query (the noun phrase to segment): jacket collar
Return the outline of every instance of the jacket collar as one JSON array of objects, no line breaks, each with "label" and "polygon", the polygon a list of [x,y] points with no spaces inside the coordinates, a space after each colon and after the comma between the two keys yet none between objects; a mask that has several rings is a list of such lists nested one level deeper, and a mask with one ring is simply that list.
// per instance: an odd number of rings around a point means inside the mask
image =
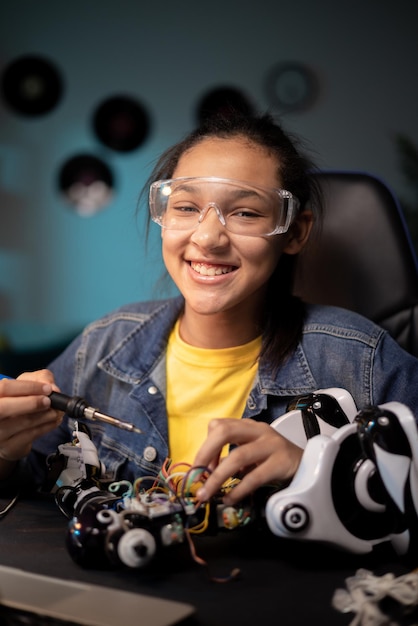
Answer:
[{"label": "jacket collar", "polygon": [[148,314],[141,314],[134,329],[127,334],[114,350],[102,358],[98,365],[103,370],[112,376],[130,384],[137,384],[150,374],[156,366],[158,361],[165,356],[165,351],[169,334],[177,319],[183,307],[184,302],[182,297],[165,300]]},{"label": "jacket collar", "polygon": [[283,396],[287,396],[300,395],[311,392],[318,387],[310,368],[306,356],[301,343],[299,343],[295,350],[277,370],[273,371],[271,363],[262,358],[260,361],[258,375],[258,382],[261,393],[270,395]]},{"label": "jacket collar", "polygon": [[[148,315],[141,314],[138,318],[138,323],[133,330],[126,335],[116,348],[102,359],[98,364],[100,368],[112,376],[130,384],[138,384],[152,373],[164,357],[169,334],[184,306],[184,301],[182,296],[168,300],[164,300]],[[302,345],[299,343],[295,351],[275,373],[269,362],[264,359],[260,359],[257,382],[259,389],[262,394],[282,396],[297,395],[309,392],[316,388],[316,384],[307,361]]]}]

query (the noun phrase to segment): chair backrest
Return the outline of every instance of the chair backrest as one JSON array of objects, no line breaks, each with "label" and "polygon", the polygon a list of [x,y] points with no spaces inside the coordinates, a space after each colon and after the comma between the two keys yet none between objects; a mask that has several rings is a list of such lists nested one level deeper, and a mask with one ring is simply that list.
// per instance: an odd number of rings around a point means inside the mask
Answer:
[{"label": "chair backrest", "polygon": [[416,257],[399,203],[391,191],[383,181],[368,173],[327,171],[316,174],[323,194],[324,216],[322,231],[299,256],[296,272],[295,293],[307,302],[336,305],[358,312],[371,319],[387,330],[406,350],[418,356],[418,269]]}]

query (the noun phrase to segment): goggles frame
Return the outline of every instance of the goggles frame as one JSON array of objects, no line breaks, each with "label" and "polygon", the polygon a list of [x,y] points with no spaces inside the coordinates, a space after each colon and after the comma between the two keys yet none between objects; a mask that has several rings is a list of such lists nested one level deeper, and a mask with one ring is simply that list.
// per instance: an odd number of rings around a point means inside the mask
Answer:
[{"label": "goggles frame", "polygon": [[[298,198],[285,189],[262,186],[232,178],[210,177],[179,177],[170,179],[163,179],[155,181],[150,185],[149,194],[149,204],[151,219],[162,228],[181,231],[195,230],[205,217],[210,208],[214,208],[221,224],[230,232],[237,235],[266,237],[286,233],[295,217],[300,205]],[[166,212],[171,186],[174,184],[203,183],[223,184],[257,191],[263,194],[276,195],[280,206],[278,218],[276,225],[271,231],[256,233],[235,232],[229,225],[221,208],[217,202],[206,202],[204,208],[200,210],[200,215],[192,227],[181,228],[166,226],[163,219]],[[165,204],[161,200],[161,195],[166,197]],[[283,221],[283,214],[286,215]]]}]

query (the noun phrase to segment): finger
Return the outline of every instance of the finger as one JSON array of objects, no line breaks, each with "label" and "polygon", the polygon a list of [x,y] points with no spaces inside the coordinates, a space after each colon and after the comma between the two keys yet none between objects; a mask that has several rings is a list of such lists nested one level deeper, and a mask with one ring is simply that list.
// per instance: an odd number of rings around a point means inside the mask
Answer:
[{"label": "finger", "polygon": [[64,414],[54,409],[48,409],[39,413],[14,416],[0,420],[0,441],[6,440],[20,432],[27,431],[35,427],[50,423],[55,423],[62,420]]},{"label": "finger", "polygon": [[41,382],[53,384],[54,382],[54,378],[53,374],[50,370],[46,369],[41,369],[43,370],[38,370],[30,372],[25,372],[19,375],[16,380],[40,381]]},{"label": "finger", "polygon": [[267,461],[259,465],[243,476],[243,478],[224,496],[223,500],[224,504],[235,504],[245,499],[261,487],[266,485],[271,482],[273,484],[277,478],[277,466],[273,466]]},{"label": "finger", "polygon": [[197,494],[198,500],[207,501],[216,494],[224,483],[229,479],[236,476],[251,464],[251,465],[259,459],[259,452],[255,451],[251,452],[251,448],[258,447],[247,444],[233,450],[227,457],[223,458],[207,479],[202,487],[198,490]]},{"label": "finger", "polygon": [[62,422],[62,416],[57,419],[53,419],[43,423],[37,423],[36,425],[26,429],[14,434],[7,439],[3,441],[0,447],[0,458],[6,461],[16,461],[27,455],[30,451],[33,441],[38,438],[56,428]]},{"label": "finger", "polygon": [[[0,419],[15,416],[42,411],[50,407],[50,401],[49,396],[56,385],[52,382],[45,382],[45,380],[53,381],[53,374],[47,370],[40,370],[42,371],[31,373],[26,373],[22,375],[17,380],[5,379],[0,380]],[[40,380],[32,380],[32,376],[38,376]]]},{"label": "finger", "polygon": [[[255,446],[251,445],[246,446],[244,458],[248,468],[252,459],[253,463],[250,471],[247,471],[240,481],[233,489],[228,492],[223,499],[225,504],[230,504],[238,502],[252,493],[261,487],[267,485],[275,486],[275,488],[282,487],[292,479],[297,471],[303,454],[304,450],[282,438],[279,442],[273,440],[262,442],[257,441]],[[262,451],[262,452],[259,456],[257,451]],[[239,453],[240,449],[235,450]]]},{"label": "finger", "polygon": [[53,389],[53,383],[46,381],[38,381],[30,379],[26,380],[20,378],[15,380],[2,378],[0,381],[0,398],[7,396],[14,397],[34,395],[42,395],[49,396]]},{"label": "finger", "polygon": [[211,466],[219,457],[223,448],[227,444],[242,444],[250,441],[254,439],[254,434],[260,425],[249,420],[239,420],[222,418],[211,420],[208,430],[208,436],[197,453],[193,465],[200,466]]},{"label": "finger", "polygon": [[288,441],[267,425],[266,429],[261,426],[257,430],[259,436],[244,444],[237,447],[220,463],[209,477],[202,488],[197,493],[197,497],[203,501],[207,501],[217,493],[221,487],[229,478],[240,476],[245,473],[244,477],[239,484],[224,501],[234,501],[269,482],[286,481],[293,476],[299,465],[303,450]]},{"label": "finger", "polygon": [[40,395],[32,396],[11,396],[0,398],[0,420],[14,417],[19,418],[28,414],[36,414],[49,409],[51,404],[51,401],[48,395]]},{"label": "finger", "polygon": [[51,385],[52,390],[56,391],[60,391],[60,388],[56,385],[53,373],[49,369],[36,370],[38,371],[28,372],[23,373],[15,380],[22,381],[29,381],[33,382],[38,381],[42,383]]}]

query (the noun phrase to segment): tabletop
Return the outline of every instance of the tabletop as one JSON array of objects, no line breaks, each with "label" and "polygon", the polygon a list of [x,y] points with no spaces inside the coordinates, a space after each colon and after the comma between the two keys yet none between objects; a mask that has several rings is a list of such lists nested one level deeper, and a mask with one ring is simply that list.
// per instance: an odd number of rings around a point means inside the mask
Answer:
[{"label": "tabletop", "polygon": [[[354,575],[358,568],[365,568],[380,576],[390,571],[399,576],[408,570],[388,547],[382,546],[367,555],[348,554],[325,545],[279,539],[262,525],[229,531],[223,530],[214,535],[195,536],[193,543],[196,555],[207,563],[203,566],[194,559],[187,543],[174,547],[170,546],[145,568],[138,568],[95,566],[84,568],[73,561],[66,547],[68,521],[51,498],[39,497],[19,498],[15,505],[0,522],[0,564],[48,575],[98,584],[190,603],[196,607],[196,614],[183,623],[188,626],[211,626],[259,624],[265,625],[296,626],[308,624],[347,626],[353,619],[353,613],[342,614],[331,605],[336,588],[345,588],[346,578]],[[241,572],[234,580],[228,580],[230,572],[237,569]]]}]

